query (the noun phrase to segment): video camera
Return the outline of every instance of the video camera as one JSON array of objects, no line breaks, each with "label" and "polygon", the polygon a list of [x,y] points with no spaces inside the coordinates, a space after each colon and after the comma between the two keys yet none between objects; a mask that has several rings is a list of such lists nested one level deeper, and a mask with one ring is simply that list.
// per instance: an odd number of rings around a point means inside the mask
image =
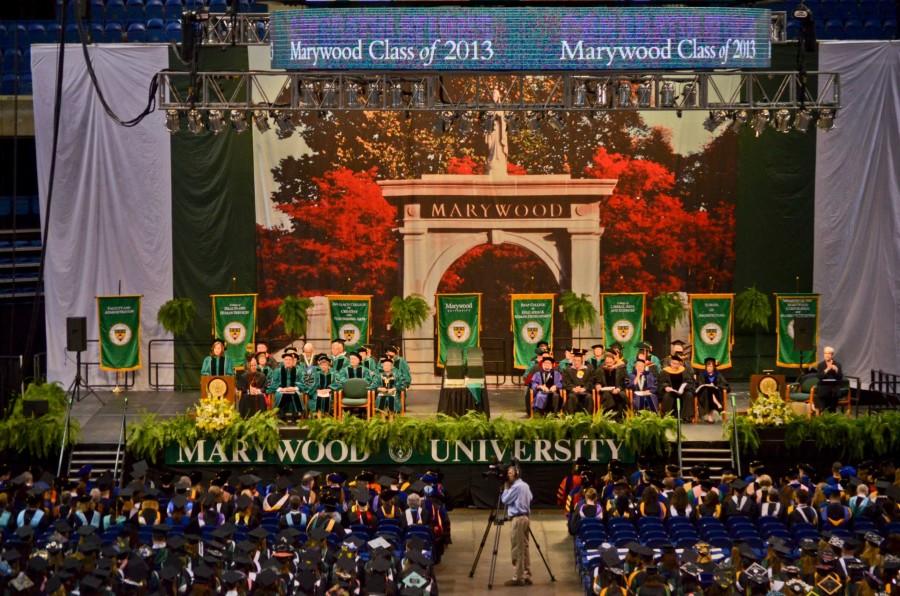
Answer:
[{"label": "video camera", "polygon": [[506,464],[496,459],[488,465],[488,469],[482,472],[482,478],[494,478],[500,481],[506,481],[507,477],[507,471],[509,467],[514,466],[518,467],[519,463],[517,459],[512,458],[510,464]]}]

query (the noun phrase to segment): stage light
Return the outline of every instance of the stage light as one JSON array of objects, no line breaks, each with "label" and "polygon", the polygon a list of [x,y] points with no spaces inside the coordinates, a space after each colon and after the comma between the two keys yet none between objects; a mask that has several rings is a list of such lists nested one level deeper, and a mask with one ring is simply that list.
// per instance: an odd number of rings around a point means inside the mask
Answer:
[{"label": "stage light", "polygon": [[545,121],[550,128],[557,132],[561,132],[564,128],[564,124],[561,119],[559,115],[555,112],[548,112],[545,117]]},{"label": "stage light", "polygon": [[739,132],[741,128],[747,121],[749,116],[747,110],[737,110],[734,114],[733,128],[735,132]]},{"label": "stage light", "polygon": [[317,100],[315,88],[315,83],[312,81],[303,81],[301,88],[301,101],[300,103],[302,107],[317,107]]},{"label": "stage light", "polygon": [[662,85],[660,93],[660,105],[663,107],[674,107],[676,98],[675,86],[673,82],[669,81],[665,81]]},{"label": "stage light", "polygon": [[262,133],[266,132],[270,127],[268,120],[268,115],[264,110],[258,110],[253,113],[253,118],[258,131]]},{"label": "stage light", "polygon": [[600,108],[605,108],[610,106],[610,91],[608,83],[605,81],[601,81],[596,84],[594,106]]},{"label": "stage light", "polygon": [[704,121],[703,125],[706,130],[712,133],[726,120],[726,113],[721,110],[709,111],[708,118]]},{"label": "stage light", "polygon": [[764,131],[769,118],[769,109],[758,110],[754,117],[751,126],[754,131],[755,136],[759,137]]},{"label": "stage light", "polygon": [[239,110],[230,110],[230,119],[233,130],[239,134],[245,132],[248,128],[248,124],[246,116],[244,112]]},{"label": "stage light", "polygon": [[631,94],[632,90],[630,82],[626,81],[621,81],[617,88],[617,102],[619,107],[631,107]]},{"label": "stage light", "polygon": [[637,95],[639,107],[646,108],[651,106],[652,94],[652,86],[650,81],[644,81],[638,86]]},{"label": "stage light", "polygon": [[772,124],[776,131],[783,133],[788,133],[790,130],[790,111],[786,109],[779,109],[776,113]]},{"label": "stage light", "polygon": [[391,86],[391,107],[395,109],[399,109],[404,107],[403,94],[403,90],[401,82],[394,82]]},{"label": "stage light", "polygon": [[181,127],[180,122],[180,113],[176,110],[171,109],[166,111],[166,129],[172,134],[178,133]]},{"label": "stage light", "polygon": [[194,134],[199,134],[203,132],[204,128],[201,112],[195,109],[191,109],[188,113],[188,122],[187,126],[189,131]]},{"label": "stage light", "polygon": [[346,90],[347,106],[349,108],[362,108],[360,100],[360,85],[354,82],[351,82],[347,84]]},{"label": "stage light", "polygon": [[832,130],[834,126],[834,111],[828,108],[820,110],[818,119],[817,123],[817,127],[822,130],[827,131]]},{"label": "stage light", "polygon": [[493,133],[495,116],[490,113],[484,113],[481,117],[481,129],[484,134],[490,134],[492,131]]},{"label": "stage light", "polygon": [[368,85],[366,91],[367,94],[366,99],[366,107],[378,107],[381,103],[381,92],[379,82],[375,82]]},{"label": "stage light", "polygon": [[799,132],[807,132],[812,121],[812,115],[810,111],[802,108],[795,116],[793,128]]},{"label": "stage light", "polygon": [[209,129],[215,136],[219,134],[226,128],[223,115],[220,110],[210,110],[208,115],[209,125],[208,123]]},{"label": "stage light", "polygon": [[582,80],[576,84],[575,89],[574,95],[573,106],[578,108],[582,108],[586,107],[587,103],[587,89],[586,85]]},{"label": "stage light", "polygon": [[288,111],[276,110],[273,116],[275,123],[277,127],[276,134],[279,139],[284,139],[290,137],[293,133],[295,127],[292,114]]},{"label": "stage light", "polygon": [[326,81],[323,85],[323,93],[321,107],[332,108],[337,107],[337,96],[335,83],[331,81]]},{"label": "stage light", "polygon": [[424,83],[417,82],[412,85],[412,94],[410,102],[411,107],[416,108],[426,108],[425,87]]},{"label": "stage light", "polygon": [[686,82],[682,88],[682,93],[683,101],[682,103],[683,107],[695,107],[697,104],[697,87],[694,82]]}]

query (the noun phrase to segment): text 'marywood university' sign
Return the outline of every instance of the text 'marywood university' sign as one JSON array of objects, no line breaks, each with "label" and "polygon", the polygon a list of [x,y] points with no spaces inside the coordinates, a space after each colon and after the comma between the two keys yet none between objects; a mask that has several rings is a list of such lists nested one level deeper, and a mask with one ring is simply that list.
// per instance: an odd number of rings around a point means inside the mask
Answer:
[{"label": "text 'marywood university' sign", "polygon": [[312,8],[275,12],[270,17],[273,68],[292,70],[503,71],[566,71],[581,70],[763,68],[771,66],[770,11],[765,9],[708,7],[513,7],[418,7]]}]

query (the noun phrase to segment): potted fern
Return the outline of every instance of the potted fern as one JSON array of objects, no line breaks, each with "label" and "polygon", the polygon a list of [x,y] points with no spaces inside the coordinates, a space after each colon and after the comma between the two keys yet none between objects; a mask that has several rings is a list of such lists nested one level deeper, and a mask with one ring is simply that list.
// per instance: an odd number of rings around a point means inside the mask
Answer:
[{"label": "potted fern", "polygon": [[768,296],[758,290],[755,285],[737,294],[735,298],[735,319],[738,327],[748,331],[752,330],[754,334],[755,369],[757,373],[760,369],[759,330],[768,331],[772,311]]},{"label": "potted fern", "polygon": [[685,316],[686,310],[680,296],[677,292],[667,292],[656,295],[651,302],[650,309],[650,321],[654,326],[658,332],[665,334],[666,338],[665,345],[669,345],[671,338],[671,329]]},{"label": "potted fern", "polygon": [[573,331],[577,329],[578,337],[580,343],[582,328],[592,326],[597,320],[598,312],[591,299],[587,294],[577,294],[571,291],[565,291],[560,297],[560,305],[564,318]]},{"label": "potted fern", "polygon": [[178,298],[167,301],[159,309],[157,315],[157,320],[163,328],[174,336],[183,335],[189,330],[193,323],[196,316],[196,308],[192,299],[188,298]]},{"label": "potted fern", "polygon": [[395,330],[401,334],[401,338],[407,332],[413,331],[421,326],[427,319],[431,313],[430,307],[424,297],[418,294],[412,294],[404,298],[399,296],[393,297],[390,302],[389,309],[390,323],[391,329]]},{"label": "potted fern", "polygon": [[309,310],[313,305],[313,300],[307,297],[287,296],[283,300],[278,310],[278,314],[282,319],[286,335],[290,338],[298,337],[305,341],[309,322]]}]

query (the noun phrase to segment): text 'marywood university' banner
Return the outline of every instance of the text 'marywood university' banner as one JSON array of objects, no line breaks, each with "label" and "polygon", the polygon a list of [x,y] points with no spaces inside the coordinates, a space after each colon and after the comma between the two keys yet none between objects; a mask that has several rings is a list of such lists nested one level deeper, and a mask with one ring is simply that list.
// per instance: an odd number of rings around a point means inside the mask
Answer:
[{"label": "text 'marywood university' banner", "polygon": [[459,348],[463,350],[480,345],[480,319],[481,293],[470,293],[468,294],[436,294],[436,307],[438,344],[437,365],[442,368],[445,363],[448,348]]},{"label": "text 'marywood university' banner", "polygon": [[608,294],[601,294],[601,300],[603,323],[604,342],[607,347],[618,342],[622,347],[626,361],[630,361],[635,358],[639,343],[643,341],[645,304],[646,300],[646,293],[612,293]]},{"label": "text 'marywood university' banner", "polygon": [[733,341],[733,294],[693,294],[689,296],[690,302],[690,318],[692,338],[692,351],[691,366],[698,368],[703,368],[705,359],[711,357],[715,359],[719,368],[726,369],[732,367],[731,356],[731,349]]},{"label": "text 'marywood university' banner", "polygon": [[344,341],[344,346],[347,351],[355,351],[368,342],[370,335],[371,295],[328,295],[329,305],[331,337],[335,339],[340,339]]},{"label": "text 'marywood university' banner", "polygon": [[271,13],[272,68],[292,70],[351,70],[508,71],[739,68],[766,68],[771,63],[770,10],[763,9],[704,7],[469,7],[434,7],[305,8]]},{"label": "text 'marywood university' banner", "polygon": [[527,369],[535,355],[535,345],[540,341],[546,341],[550,345],[552,354],[553,320],[555,294],[510,294],[511,312],[511,323],[513,335],[514,367],[520,369]]},{"label": "text 'marywood university' banner", "polygon": [[796,319],[811,319],[811,325],[814,332],[812,346],[818,345],[818,308],[819,294],[776,294],[777,346],[776,365],[785,368],[799,368],[803,366],[817,364],[817,353],[815,348],[802,353],[804,362],[801,363],[801,354],[795,347]]},{"label": "text 'marywood university' banner", "polygon": [[247,346],[254,344],[256,325],[256,302],[257,294],[222,294],[212,295],[212,330],[213,336],[223,339],[226,345],[226,352],[235,367],[243,367],[247,354]]},{"label": "text 'marywood university' banner", "polygon": [[117,372],[133,371],[141,368],[140,346],[141,332],[140,318],[141,314],[141,296],[136,295],[128,296],[100,296],[96,297],[98,315],[99,365],[102,370]]}]

